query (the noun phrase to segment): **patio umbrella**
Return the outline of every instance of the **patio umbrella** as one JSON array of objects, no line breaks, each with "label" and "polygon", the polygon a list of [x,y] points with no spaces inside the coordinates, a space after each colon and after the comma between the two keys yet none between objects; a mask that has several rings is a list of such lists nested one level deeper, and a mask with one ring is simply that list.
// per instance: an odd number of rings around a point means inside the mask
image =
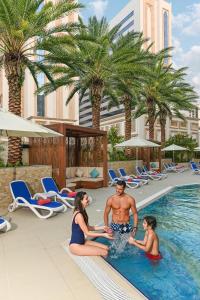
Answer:
[{"label": "patio umbrella", "polygon": [[124,147],[141,148],[146,148],[155,147],[159,147],[161,146],[157,144],[147,140],[137,137],[134,137],[121,143],[115,145],[115,147]]},{"label": "patio umbrella", "polygon": [[50,129],[40,125],[34,123],[7,111],[0,109],[0,136],[9,137],[7,136],[28,137],[43,137],[41,138],[50,137],[58,137],[63,135]]},{"label": "patio umbrella", "polygon": [[176,151],[180,151],[189,150],[187,148],[173,144],[171,145],[166,147],[161,150],[162,151],[173,151],[173,163],[174,161],[174,152]]},{"label": "patio umbrella", "polygon": [[157,144],[142,138],[138,137],[134,137],[121,143],[115,145],[115,147],[124,148],[126,147],[131,148],[136,148],[136,162],[138,159],[138,148],[146,148],[159,147],[161,146]]},{"label": "patio umbrella", "polygon": [[200,147],[198,147],[194,148],[195,153],[196,152],[199,152],[200,151]]}]

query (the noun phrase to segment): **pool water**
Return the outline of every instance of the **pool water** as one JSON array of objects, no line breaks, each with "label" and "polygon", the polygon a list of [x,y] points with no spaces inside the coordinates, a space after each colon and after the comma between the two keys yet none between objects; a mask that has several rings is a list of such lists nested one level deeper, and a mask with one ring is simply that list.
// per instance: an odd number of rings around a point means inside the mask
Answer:
[{"label": "pool water", "polygon": [[[145,256],[143,251],[126,243],[128,237],[126,235],[121,239],[116,239],[111,246],[110,255],[106,260],[132,284],[142,292],[148,299],[155,300],[169,299],[178,300],[200,300],[200,185],[191,185],[176,188],[169,193],[140,211],[139,212],[139,229],[136,238],[143,239],[144,233],[142,226],[143,217],[146,215],[152,215],[157,218],[158,226],[156,230],[160,240],[160,248],[163,258],[159,261],[151,261]],[[103,241],[99,238],[98,241]]]}]

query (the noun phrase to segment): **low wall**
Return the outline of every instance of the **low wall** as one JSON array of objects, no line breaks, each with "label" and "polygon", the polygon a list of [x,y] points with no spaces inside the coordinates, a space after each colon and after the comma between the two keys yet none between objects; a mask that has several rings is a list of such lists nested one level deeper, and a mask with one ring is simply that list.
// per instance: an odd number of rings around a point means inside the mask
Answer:
[{"label": "low wall", "polygon": [[0,215],[5,213],[6,209],[7,211],[7,206],[12,202],[12,198],[10,193],[9,184],[12,180],[24,180],[28,185],[30,189],[31,193],[42,192],[42,187],[40,181],[41,177],[52,176],[52,167],[50,166],[43,166],[37,165],[39,166],[28,166],[24,167],[8,168],[0,168]]}]

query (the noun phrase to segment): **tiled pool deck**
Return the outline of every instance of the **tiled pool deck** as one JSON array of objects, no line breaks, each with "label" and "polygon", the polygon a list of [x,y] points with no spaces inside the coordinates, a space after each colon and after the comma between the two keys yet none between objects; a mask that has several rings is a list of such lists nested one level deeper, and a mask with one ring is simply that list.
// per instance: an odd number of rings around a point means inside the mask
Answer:
[{"label": "tiled pool deck", "polygon": [[[97,300],[102,298],[98,291],[65,251],[63,245],[70,235],[71,227],[71,219],[72,213],[69,209],[66,213],[58,215],[47,220],[40,220],[28,210],[24,209],[20,209],[11,214],[13,227],[12,231],[0,235],[0,298],[3,300],[31,300],[35,299],[44,300],[83,300],[87,299]],[[127,189],[128,193],[135,197],[137,203],[171,186],[194,183],[200,183],[200,176],[196,175],[192,175],[190,171],[179,174],[170,174],[166,180],[150,182],[150,184],[136,190]],[[98,224],[102,222],[103,218],[103,210],[107,197],[114,193],[115,187],[92,190],[88,190],[94,199],[93,203],[88,207],[88,212],[91,224]],[[98,258],[93,258],[97,263],[101,263],[102,267],[119,286],[126,290],[133,299],[142,299],[138,296],[136,296],[132,288],[110,269],[107,269],[107,265]]]}]

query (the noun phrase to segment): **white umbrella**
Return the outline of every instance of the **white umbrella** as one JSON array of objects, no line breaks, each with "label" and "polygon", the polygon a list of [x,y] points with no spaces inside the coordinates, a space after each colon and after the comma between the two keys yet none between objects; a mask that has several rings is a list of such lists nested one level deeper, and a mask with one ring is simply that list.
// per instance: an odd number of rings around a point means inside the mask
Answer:
[{"label": "white umbrella", "polygon": [[166,147],[161,150],[162,151],[173,151],[173,163],[174,161],[174,151],[178,151],[189,150],[187,148],[173,144],[171,145]]},{"label": "white umbrella", "polygon": [[200,147],[195,147],[197,148],[194,148],[195,153],[196,152],[200,151]]},{"label": "white umbrella", "polygon": [[40,125],[34,123],[7,111],[0,109],[0,136],[9,137],[7,136],[28,137],[43,137],[41,138],[50,137],[58,137],[63,135],[50,129]]},{"label": "white umbrella", "polygon": [[131,148],[136,148],[136,162],[138,159],[138,148],[146,148],[159,147],[161,146],[157,144],[152,142],[139,137],[134,137],[121,143],[115,145],[115,147],[124,148],[126,147]]},{"label": "white umbrella", "polygon": [[115,145],[115,147],[124,147],[141,148],[146,148],[155,147],[159,147],[161,146],[157,144],[147,140],[137,137],[134,137],[121,143]]}]

